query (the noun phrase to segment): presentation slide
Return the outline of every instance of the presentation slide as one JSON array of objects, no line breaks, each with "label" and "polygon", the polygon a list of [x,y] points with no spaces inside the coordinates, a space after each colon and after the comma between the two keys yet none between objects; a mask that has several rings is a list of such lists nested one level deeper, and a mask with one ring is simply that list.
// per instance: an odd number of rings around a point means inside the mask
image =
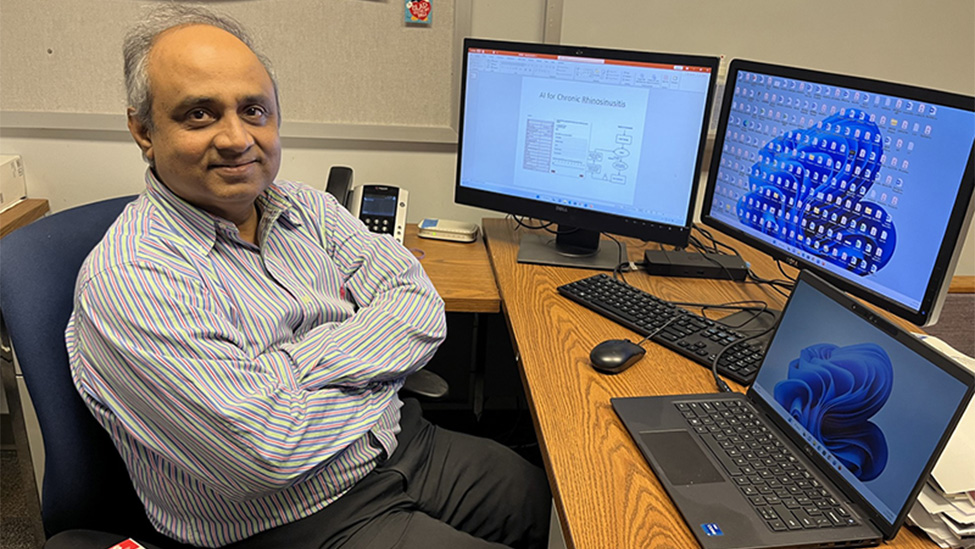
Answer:
[{"label": "presentation slide", "polygon": [[514,184],[546,194],[573,195],[583,201],[594,200],[629,204],[633,202],[649,95],[648,89],[525,77],[522,82],[516,166]]}]

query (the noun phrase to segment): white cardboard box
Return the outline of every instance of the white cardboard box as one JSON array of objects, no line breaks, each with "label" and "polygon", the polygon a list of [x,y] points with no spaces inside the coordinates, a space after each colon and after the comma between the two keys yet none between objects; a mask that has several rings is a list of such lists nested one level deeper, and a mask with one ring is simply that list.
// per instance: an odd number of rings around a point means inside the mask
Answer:
[{"label": "white cardboard box", "polygon": [[27,196],[23,161],[19,155],[0,155],[0,211],[5,210]]},{"label": "white cardboard box", "polygon": [[27,196],[27,180],[24,176],[24,161],[16,154],[0,154],[0,211],[5,210]]}]

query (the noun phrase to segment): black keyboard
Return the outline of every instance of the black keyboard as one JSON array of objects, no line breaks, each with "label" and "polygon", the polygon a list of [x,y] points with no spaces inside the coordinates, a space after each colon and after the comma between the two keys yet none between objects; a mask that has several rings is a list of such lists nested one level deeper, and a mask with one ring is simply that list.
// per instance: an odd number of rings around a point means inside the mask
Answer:
[{"label": "black keyboard", "polygon": [[604,274],[599,274],[558,287],[560,294],[644,336],[650,334],[669,321],[672,321],[651,339],[693,360],[710,369],[716,356],[725,346],[732,345],[721,356],[718,366],[719,373],[741,384],[750,384],[754,379],[764,355],[764,349],[747,341],[734,343],[746,336],[715,321],[703,317]]},{"label": "black keyboard", "polygon": [[831,492],[811,474],[776,435],[762,423],[758,415],[740,400],[720,401],[681,402],[674,404],[691,427],[714,454],[749,503],[773,531],[812,529],[852,526],[859,523]]}]

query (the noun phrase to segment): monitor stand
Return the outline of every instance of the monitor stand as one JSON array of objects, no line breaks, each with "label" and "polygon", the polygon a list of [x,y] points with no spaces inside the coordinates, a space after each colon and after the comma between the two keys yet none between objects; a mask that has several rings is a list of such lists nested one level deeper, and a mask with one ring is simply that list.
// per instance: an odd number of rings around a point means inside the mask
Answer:
[{"label": "monitor stand", "polygon": [[599,232],[567,227],[562,225],[556,236],[545,234],[523,234],[520,241],[518,263],[528,263],[612,271],[623,261],[628,260],[626,244],[601,240]]}]

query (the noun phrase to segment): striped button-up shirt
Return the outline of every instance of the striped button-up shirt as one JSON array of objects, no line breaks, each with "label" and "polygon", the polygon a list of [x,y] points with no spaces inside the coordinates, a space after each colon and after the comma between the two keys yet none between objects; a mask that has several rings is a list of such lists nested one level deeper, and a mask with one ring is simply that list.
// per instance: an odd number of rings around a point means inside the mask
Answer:
[{"label": "striped button-up shirt", "polygon": [[148,171],[146,192],[126,208],[85,262],[77,282],[75,306],[66,334],[73,379],[87,405],[113,438],[151,521],[160,532],[180,541],[214,548],[317,512],[341,496],[396,448],[401,402],[396,395],[404,377],[425,365],[446,335],[442,301],[413,255],[389,236],[374,235],[327,194],[293,182],[274,182],[257,200],[261,215],[256,246],[241,239],[235,225],[190,205],[170,192]]}]

